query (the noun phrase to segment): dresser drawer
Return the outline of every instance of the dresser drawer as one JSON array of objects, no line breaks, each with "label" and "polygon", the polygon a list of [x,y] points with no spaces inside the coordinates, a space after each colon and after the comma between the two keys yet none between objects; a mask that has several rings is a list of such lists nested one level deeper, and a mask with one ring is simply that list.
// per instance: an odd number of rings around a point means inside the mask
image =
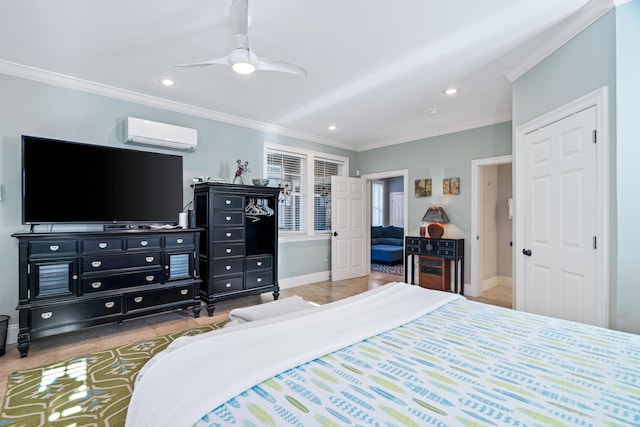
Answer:
[{"label": "dresser drawer", "polygon": [[114,269],[142,267],[161,266],[161,252],[147,252],[149,253],[130,254],[115,256],[86,256],[82,257],[82,268],[85,273],[97,271],[102,271]]},{"label": "dresser drawer", "polygon": [[122,311],[122,301],[120,296],[115,297],[89,300],[57,306],[40,307],[32,309],[30,313],[31,317],[31,330],[33,331],[61,326],[95,318],[113,315],[119,315]]},{"label": "dresser drawer", "polygon": [[88,239],[82,241],[82,253],[103,252],[111,252],[115,251],[118,252],[123,250],[123,240],[120,238],[107,238],[103,239]]},{"label": "dresser drawer", "polygon": [[247,289],[271,285],[272,283],[272,273],[269,269],[269,271],[264,271],[246,274],[245,283]]},{"label": "dresser drawer", "polygon": [[245,248],[244,243],[230,243],[226,244],[220,243],[215,245],[214,244],[213,253],[214,258],[221,258],[237,256],[244,256]]},{"label": "dresser drawer", "polygon": [[164,289],[134,293],[126,295],[126,310],[129,311],[137,310],[161,305],[194,299],[194,285],[186,285],[186,286],[174,288]]},{"label": "dresser drawer", "polygon": [[190,234],[183,234],[167,235],[165,238],[165,247],[168,248],[183,247],[191,245],[194,245],[195,239],[193,234],[189,233]]},{"label": "dresser drawer", "polygon": [[419,246],[420,244],[420,238],[407,237],[406,240],[406,245],[409,246]]},{"label": "dresser drawer", "polygon": [[217,228],[213,230],[213,242],[239,241],[244,241],[245,234],[244,233],[244,228]]},{"label": "dresser drawer", "polygon": [[224,278],[214,279],[213,284],[213,293],[218,294],[242,291],[244,288],[244,276],[238,276],[236,277]]},{"label": "dresser drawer", "polygon": [[213,213],[213,221],[216,227],[227,226],[240,226],[244,224],[244,213],[241,211],[219,211]]},{"label": "dresser drawer", "polygon": [[216,210],[244,210],[244,197],[239,195],[217,194],[213,196],[213,208]]},{"label": "dresser drawer", "polygon": [[251,256],[246,258],[246,270],[249,271],[264,270],[268,270],[272,269],[272,255],[262,255],[260,256]]},{"label": "dresser drawer", "polygon": [[243,272],[244,264],[244,258],[240,258],[236,259],[232,259],[213,261],[213,275],[216,276],[226,275],[239,274]]},{"label": "dresser drawer", "polygon": [[73,253],[74,254],[78,252],[78,240],[51,240],[49,241],[33,241],[29,242],[29,252],[30,256],[47,255],[58,255],[62,253],[67,254]]},{"label": "dresser drawer", "polygon": [[126,238],[126,250],[147,249],[161,249],[161,241],[160,237],[137,237],[133,238]]},{"label": "dresser drawer", "polygon": [[95,277],[91,278],[83,278],[82,283],[82,291],[84,294],[98,292],[135,286],[145,285],[155,283],[161,283],[162,271],[159,267],[158,269],[149,271]]}]

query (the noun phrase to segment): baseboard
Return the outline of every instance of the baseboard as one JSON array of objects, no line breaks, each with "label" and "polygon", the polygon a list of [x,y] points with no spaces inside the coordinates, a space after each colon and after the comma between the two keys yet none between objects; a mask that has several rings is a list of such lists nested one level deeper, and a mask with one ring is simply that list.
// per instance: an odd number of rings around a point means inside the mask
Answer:
[{"label": "baseboard", "polygon": [[498,276],[494,276],[489,278],[482,281],[480,285],[480,295],[488,290],[498,286]]},{"label": "baseboard", "polygon": [[512,288],[513,286],[513,278],[509,276],[497,276],[498,278],[498,286]]},{"label": "baseboard", "polygon": [[286,278],[278,280],[278,284],[280,289],[287,289],[308,284],[330,280],[330,270],[321,272],[304,275]]}]

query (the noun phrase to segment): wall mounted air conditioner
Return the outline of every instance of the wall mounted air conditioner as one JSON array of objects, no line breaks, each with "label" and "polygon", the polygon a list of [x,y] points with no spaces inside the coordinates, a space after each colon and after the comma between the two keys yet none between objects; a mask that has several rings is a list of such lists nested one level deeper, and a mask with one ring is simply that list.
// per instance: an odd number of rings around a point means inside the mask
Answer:
[{"label": "wall mounted air conditioner", "polygon": [[189,128],[131,117],[128,117],[125,123],[125,142],[139,144],[168,148],[193,151],[197,146],[197,130]]}]

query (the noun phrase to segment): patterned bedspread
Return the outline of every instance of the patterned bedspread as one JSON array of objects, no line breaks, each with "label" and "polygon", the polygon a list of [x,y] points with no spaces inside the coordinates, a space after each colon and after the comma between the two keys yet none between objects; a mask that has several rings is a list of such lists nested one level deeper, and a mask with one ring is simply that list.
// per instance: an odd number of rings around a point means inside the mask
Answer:
[{"label": "patterned bedspread", "polygon": [[406,324],[286,371],[244,392],[203,416],[196,426],[313,426],[362,426],[366,425],[433,426],[640,426],[640,336],[618,332],[457,299]]}]

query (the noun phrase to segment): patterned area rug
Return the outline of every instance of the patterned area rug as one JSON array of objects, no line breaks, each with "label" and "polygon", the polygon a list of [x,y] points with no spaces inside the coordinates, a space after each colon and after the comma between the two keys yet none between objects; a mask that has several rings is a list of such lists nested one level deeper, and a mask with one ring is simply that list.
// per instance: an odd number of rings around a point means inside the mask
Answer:
[{"label": "patterned area rug", "polygon": [[395,275],[404,276],[404,269],[403,264],[390,265],[386,265],[382,264],[372,263],[371,266],[371,270]]},{"label": "patterned area rug", "polygon": [[28,370],[15,372],[9,376],[3,410],[0,416],[0,427],[11,426],[124,426],[127,408],[138,372],[151,357],[163,350],[175,339],[181,336],[190,336],[221,328],[226,321],[189,329],[176,333],[140,341],[121,347],[76,357],[65,361]]}]

